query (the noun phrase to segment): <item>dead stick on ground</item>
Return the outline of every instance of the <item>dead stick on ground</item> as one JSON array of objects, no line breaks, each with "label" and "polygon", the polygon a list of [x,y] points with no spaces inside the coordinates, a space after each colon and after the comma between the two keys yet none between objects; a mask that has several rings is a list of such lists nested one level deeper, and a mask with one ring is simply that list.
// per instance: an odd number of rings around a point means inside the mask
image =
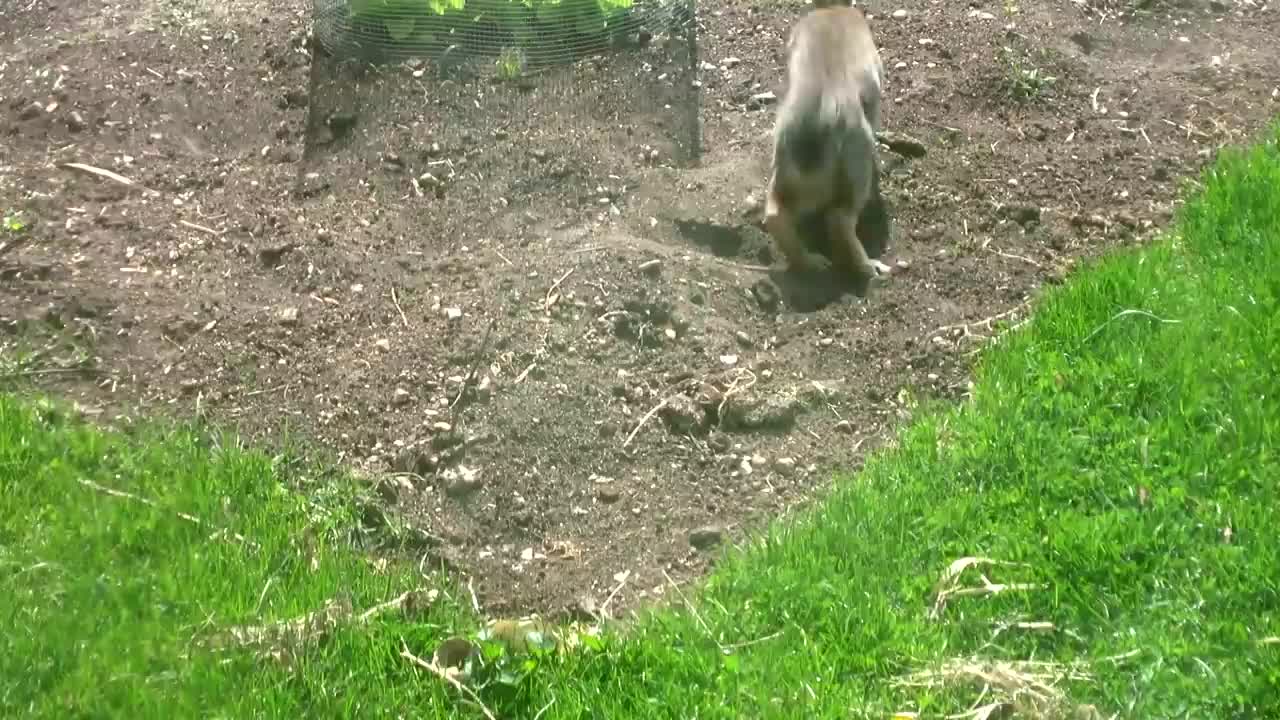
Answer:
[{"label": "dead stick on ground", "polygon": [[[740,373],[736,375],[729,387],[725,391],[723,397],[717,408],[717,418],[724,418],[724,409],[731,397],[736,394],[743,392],[753,386],[757,381],[756,375],[748,369],[744,368],[740,368]],[[751,378],[743,385],[741,381],[745,374]]]},{"label": "dead stick on ground", "polygon": [[981,326],[990,326],[990,324],[1010,316],[1025,308],[1028,302],[1024,302],[1008,310],[971,323],[959,323],[940,327],[929,333],[924,337],[932,337],[952,330],[961,329],[967,330],[974,327]]},{"label": "dead stick on ground", "polygon": [[[165,509],[153,501],[143,497],[101,485],[95,482],[83,478],[77,480],[80,484],[113,497],[130,500],[158,509]],[[183,512],[174,510],[174,514],[180,518],[201,527],[211,527],[199,518]],[[240,542],[255,548],[257,545],[238,533],[229,532],[224,529],[217,529],[217,533],[229,534]]]},{"label": "dead stick on ground", "polygon": [[468,578],[467,586],[470,596],[472,605],[474,612],[478,615],[482,613],[478,598],[475,592],[472,578]]},{"label": "dead stick on ground", "polygon": [[491,322],[473,359],[472,364],[467,373],[463,378],[460,389],[457,395],[450,404],[451,409],[460,401],[469,385],[473,381],[481,360],[487,348],[492,331],[497,321],[495,317]]},{"label": "dead stick on ground", "polygon": [[395,598],[376,605],[366,610],[357,617],[358,622],[363,623],[368,622],[379,615],[392,610],[399,610],[416,594],[423,591],[419,590],[412,590],[404,592]]},{"label": "dead stick on ground", "polygon": [[698,623],[720,650],[722,654],[728,655],[730,652],[715,636],[708,625],[678,586],[664,569],[663,572],[664,577],[679,596]]},{"label": "dead stick on ground", "polygon": [[778,631],[766,636],[729,645],[724,647],[730,650],[736,650],[770,641],[779,637],[782,635],[782,631]]},{"label": "dead stick on ground", "polygon": [[396,288],[393,286],[391,290],[391,295],[393,303],[399,314],[405,327],[409,329],[409,322],[406,315],[403,310],[398,299]]},{"label": "dead stick on ground", "polygon": [[132,180],[120,174],[101,168],[81,163],[68,162],[70,163],[63,163],[59,166],[68,169],[76,170],[114,181],[123,185],[142,188],[146,192],[153,195],[160,195],[157,191],[138,185]]},{"label": "dead stick on ground", "polygon": [[622,447],[626,448],[646,423],[670,401],[675,395],[675,393],[664,398],[644,415],[624,441]]},{"label": "dead stick on ground", "polygon": [[412,653],[402,639],[402,650],[400,655],[414,664],[432,673],[470,698],[479,708],[488,720],[497,720],[496,716],[487,708],[475,692],[454,678],[450,676],[443,670],[432,663],[426,661]]},{"label": "dead stick on ground", "polygon": [[220,236],[226,233],[223,231],[218,231],[208,227],[183,220],[179,220],[179,224],[180,224],[191,229],[206,233],[215,236]]},{"label": "dead stick on ground", "polygon": [[286,384],[279,386],[251,391],[245,394],[244,397],[252,397],[288,390],[291,386]]},{"label": "dead stick on ground", "polygon": [[1104,322],[1085,337],[1081,342],[1082,345],[1088,342],[1101,332],[1113,322],[1123,317],[1133,315],[1137,315],[1148,318],[1162,324],[1179,324],[1181,320],[1171,319],[1166,319],[1149,312],[1137,309],[1126,309],[1116,314]]},{"label": "dead stick on ground", "polygon": [[623,588],[629,579],[630,575],[629,570],[616,585],[600,607],[599,614],[603,617],[610,617],[608,609],[610,605],[617,595]]},{"label": "dead stick on ground", "polygon": [[83,373],[90,374],[96,374],[100,371],[92,368],[64,368],[61,367],[57,368],[41,368],[17,371],[5,373],[0,373],[0,380],[5,380],[46,375]]},{"label": "dead stick on ground", "polygon": [[569,277],[576,269],[576,267],[568,270],[554,282],[547,292],[544,301],[544,309],[549,310],[552,303],[552,297],[563,281]]},{"label": "dead stick on ground", "polygon": [[1023,262],[1033,266],[1039,269],[1044,269],[1042,264],[1030,258],[1012,253],[1008,253],[994,247],[984,244],[984,247],[990,252],[999,256]]},{"label": "dead stick on ground", "polygon": [[539,710],[534,716],[533,720],[538,720],[555,704],[556,700],[554,696],[553,696],[550,701]]}]

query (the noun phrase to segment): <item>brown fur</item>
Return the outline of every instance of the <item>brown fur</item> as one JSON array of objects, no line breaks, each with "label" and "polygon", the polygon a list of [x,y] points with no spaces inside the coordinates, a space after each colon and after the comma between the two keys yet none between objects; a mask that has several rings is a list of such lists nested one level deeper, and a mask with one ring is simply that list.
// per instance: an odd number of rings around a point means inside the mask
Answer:
[{"label": "brown fur", "polygon": [[799,217],[821,211],[831,243],[831,255],[836,264],[848,266],[859,278],[869,282],[878,272],[857,234],[858,221],[871,198],[878,193],[875,135],[879,122],[880,86],[884,75],[879,55],[864,14],[844,0],[815,0],[815,7],[795,24],[788,40],[788,88],[777,114],[774,131],[773,169],[766,195],[764,223],[793,270],[814,270],[814,260],[798,233]]}]

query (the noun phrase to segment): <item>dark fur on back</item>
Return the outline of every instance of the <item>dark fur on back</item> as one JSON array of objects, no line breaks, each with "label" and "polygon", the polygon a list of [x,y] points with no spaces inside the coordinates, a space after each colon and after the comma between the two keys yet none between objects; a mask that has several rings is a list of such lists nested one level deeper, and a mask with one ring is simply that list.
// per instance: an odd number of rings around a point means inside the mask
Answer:
[{"label": "dark fur on back", "polygon": [[823,163],[826,155],[837,156],[842,152],[843,140],[847,132],[843,117],[837,118],[835,123],[828,122],[815,111],[799,113],[797,121],[785,126],[780,134],[779,141],[783,148],[786,156],[793,163],[796,170],[803,173],[816,171]]}]

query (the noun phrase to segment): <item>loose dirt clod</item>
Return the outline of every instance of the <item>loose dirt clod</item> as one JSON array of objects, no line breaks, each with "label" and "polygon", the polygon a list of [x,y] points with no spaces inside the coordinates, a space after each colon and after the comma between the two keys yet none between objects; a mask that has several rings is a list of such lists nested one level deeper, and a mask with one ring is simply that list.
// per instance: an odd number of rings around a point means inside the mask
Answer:
[{"label": "loose dirt clod", "polygon": [[706,550],[718,544],[722,541],[724,532],[720,526],[710,525],[698,528],[690,532],[689,537],[689,541],[690,545],[699,550]]}]

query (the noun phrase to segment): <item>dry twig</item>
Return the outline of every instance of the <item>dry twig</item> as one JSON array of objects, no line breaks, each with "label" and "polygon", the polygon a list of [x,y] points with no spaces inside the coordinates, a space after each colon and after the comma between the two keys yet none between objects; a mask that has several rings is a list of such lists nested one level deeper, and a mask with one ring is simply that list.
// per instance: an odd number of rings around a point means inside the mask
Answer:
[{"label": "dry twig", "polygon": [[[1096,709],[1088,705],[1074,705],[1056,684],[1062,681],[1087,681],[1093,679],[1081,664],[1067,665],[1049,662],[1027,661],[997,661],[980,658],[958,658],[946,661],[938,668],[916,672],[895,681],[898,686],[939,689],[957,685],[978,685],[982,687],[977,704],[966,713],[948,717],[981,719],[996,716],[996,711],[1024,714],[1034,717],[1060,717],[1067,711],[1067,717],[1098,718]],[[988,694],[995,695],[994,701],[980,707],[976,705],[986,699]]]},{"label": "dry twig", "polygon": [[960,577],[967,569],[984,565],[1017,566],[1021,564],[980,557],[963,557],[952,562],[935,585],[935,601],[929,615],[935,619],[940,617],[950,599],[956,597],[983,595],[992,595],[1012,591],[1024,591],[1038,589],[1044,586],[1026,583],[997,584],[990,581],[985,574],[980,574],[981,586],[962,587]]},{"label": "dry twig", "polygon": [[1165,319],[1147,311],[1135,309],[1128,309],[1120,312],[1110,318],[1097,327],[1087,336],[1081,341],[1081,345],[1087,343],[1109,325],[1113,322],[1123,317],[1131,315],[1139,315],[1156,321],[1162,324],[1179,324],[1180,320]]},{"label": "dry twig", "polygon": [[0,373],[0,380],[7,380],[46,375],[69,374],[81,373],[90,374],[97,374],[99,371],[93,368],[83,367],[52,367],[50,368],[39,368]]},{"label": "dry twig", "polygon": [[929,338],[956,330],[962,330],[965,336],[972,334],[971,329],[981,327],[989,327],[996,322],[1014,315],[1025,308],[1030,302],[1025,301],[1005,311],[971,323],[960,323],[942,326],[927,334],[924,338]]},{"label": "dry twig", "polygon": [[402,650],[400,655],[414,664],[432,673],[467,696],[475,703],[488,720],[497,720],[496,716],[487,708],[477,694],[448,673],[444,669],[413,654],[402,639]]},{"label": "dry twig", "polygon": [[491,321],[481,342],[473,358],[471,366],[466,375],[464,375],[459,391],[448,407],[452,408],[458,404],[464,395],[469,385],[473,382],[481,361],[488,346],[492,332],[497,323],[496,318]]},{"label": "dry twig", "polygon": [[[90,480],[81,478],[77,480],[80,484],[107,495],[140,503],[156,509],[163,509],[160,505],[149,499],[123,491],[104,486]],[[215,528],[215,535],[229,535],[238,541],[257,550],[257,545],[240,534],[228,531],[222,528]],[[174,510],[174,514],[178,517],[203,528],[211,527],[201,519],[186,513]]]},{"label": "dry twig", "polygon": [[393,286],[391,290],[391,295],[393,303],[400,316],[405,327],[409,329],[410,325],[408,319],[399,302],[396,288]]},{"label": "dry twig", "polygon": [[211,228],[184,220],[179,220],[179,224],[194,230],[215,236],[222,236],[226,231],[218,231]]},{"label": "dry twig", "polygon": [[417,602],[433,603],[439,593],[434,590],[415,589],[405,592],[393,599],[374,606],[356,616],[349,594],[344,593],[326,602],[321,608],[290,619],[255,625],[232,626],[216,634],[206,643],[215,650],[236,647],[253,648],[259,655],[287,663],[298,648],[305,644],[317,641],[329,635],[340,626],[349,622],[359,625],[366,624],[379,616],[392,611],[402,611]]},{"label": "dry twig", "polygon": [[98,177],[104,178],[123,185],[133,187],[140,187],[149,194],[154,195],[160,195],[155,191],[138,185],[131,179],[112,171],[94,166],[81,163],[69,162],[67,163],[61,163],[60,167],[79,171],[94,175]]},{"label": "dry twig", "polygon": [[551,307],[559,300],[560,295],[556,292],[560,286],[576,269],[575,267],[568,270],[558,278],[548,290],[544,299],[544,311],[550,311]]},{"label": "dry twig", "polygon": [[711,640],[716,644],[722,654],[727,655],[731,652],[714,634],[701,615],[665,570],[663,568],[663,575],[672,588],[679,596],[686,607]]},{"label": "dry twig", "polygon": [[645,414],[625,439],[622,445],[623,448],[627,447],[634,438],[647,422],[672,400],[680,392],[675,392],[665,397]]}]

